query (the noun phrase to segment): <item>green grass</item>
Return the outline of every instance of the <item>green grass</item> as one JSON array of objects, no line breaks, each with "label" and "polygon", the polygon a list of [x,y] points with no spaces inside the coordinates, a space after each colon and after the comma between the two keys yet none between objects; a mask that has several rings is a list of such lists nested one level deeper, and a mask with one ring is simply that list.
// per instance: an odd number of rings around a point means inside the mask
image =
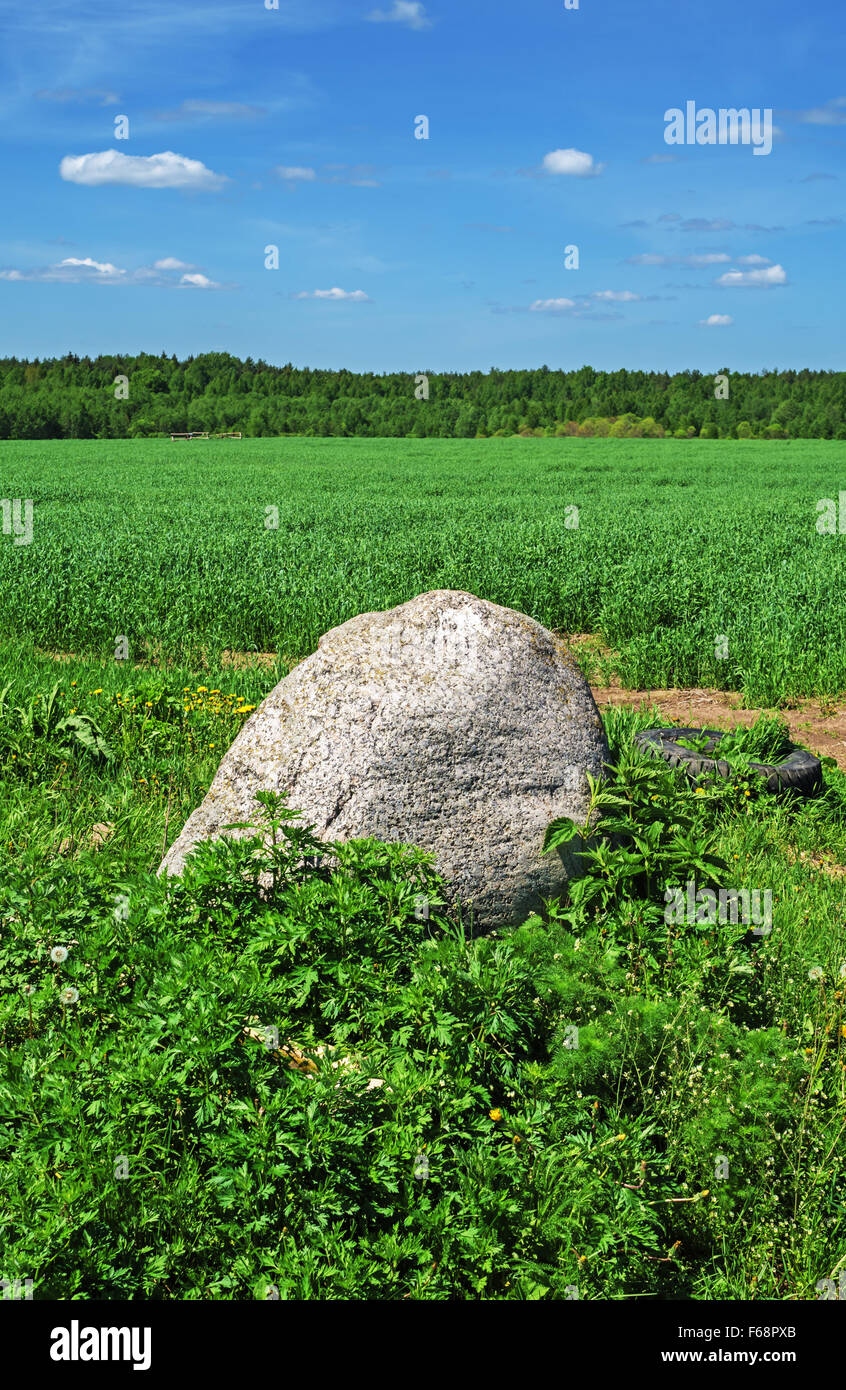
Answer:
[{"label": "green grass", "polygon": [[[274,1285],[282,1298],[551,1299],[810,1299],[846,1265],[846,1192],[841,1158],[846,1120],[846,878],[824,869],[846,864],[846,776],[826,765],[824,795],[807,803],[747,794],[743,781],[696,789],[633,745],[635,732],[665,720],[655,711],[605,715],[614,772],[596,792],[597,839],[571,892],[516,929],[468,941],[424,855],[371,842],[329,850],[281,820],[271,899],[258,892],[250,845],[205,847],[182,882],[156,880],[160,857],[202,797],[245,715],[331,624],[437,586],[460,587],[527,610],[556,628],[603,633],[630,682],[741,684],[751,699],[844,689],[840,539],[815,533],[815,500],[837,494],[841,444],[744,446],[610,441],[293,441],[186,446],[127,443],[4,446],[6,496],[36,500],[33,545],[0,538],[0,776],[0,1166],[0,1278],[33,1279],[35,1298],[255,1299]],[[773,928],[667,917],[665,890],[696,887],[770,892]],[[252,647],[280,653],[276,669],[227,670],[220,652]],[[763,747],[776,726],[763,719],[744,737],[746,749]],[[719,633],[729,635],[729,660],[712,658]],[[263,527],[268,505],[280,506],[279,531]],[[130,639],[129,660],[113,659],[119,635]],[[262,1045],[265,1026],[278,1028],[279,1050]],[[581,508],[577,532],[564,526],[570,504]],[[431,902],[429,922],[415,911],[421,891]],[[77,653],[61,664],[34,648]]]},{"label": "green grass", "polygon": [[[846,444],[839,442],[660,441],[511,439],[476,441],[250,439],[237,442],[13,442],[0,445],[4,495],[34,500],[34,539],[27,547],[0,536],[0,618],[4,632],[43,647],[112,660],[118,638],[127,637],[131,657],[214,663],[225,648],[275,651],[290,659],[307,655],[325,630],[364,610],[383,609],[431,588],[457,588],[520,609],[558,630],[599,633],[618,654],[614,665],[628,686],[706,685],[742,690],[751,705],[846,691],[846,548],[840,535],[818,535],[816,503],[837,496],[846,472]],[[608,673],[600,658],[587,658],[597,679]],[[278,529],[267,528],[270,507],[278,507]]]},{"label": "green grass", "polygon": [[[283,1298],[481,1299],[589,1298],[812,1299],[846,1257],[846,1209],[841,1156],[846,1105],[844,896],[841,882],[809,867],[799,853],[846,860],[846,777],[827,767],[825,796],[796,806],[724,785],[698,795],[680,777],[633,749],[633,734],[656,718],[611,711],[606,722],[616,769],[603,814],[617,822],[613,836],[600,825],[597,858],[571,895],[517,929],[471,942],[439,905],[438,881],[417,852],[367,843],[329,852],[282,824],[271,901],[257,891],[249,845],[204,849],[196,869],[177,885],[155,880],[169,800],[171,837],[200,797],[241,715],[277,678],[270,672],[187,679],[187,673],[126,672],[114,690],[99,667],[63,667],[51,725],[46,713],[57,667],[20,654],[19,675],[0,714],[0,751],[6,792],[0,812],[0,1160],[4,1173],[0,1266],[5,1278],[33,1278],[36,1298],[261,1299],[274,1284]],[[744,925],[664,922],[664,882],[770,889],[773,931],[757,938]],[[295,1069],[261,1041],[267,1025],[311,1063]],[[101,738],[68,741],[63,722],[72,708],[88,716]],[[112,826],[99,850],[88,845],[95,821]],[[422,891],[432,904],[429,923],[414,913]]]}]

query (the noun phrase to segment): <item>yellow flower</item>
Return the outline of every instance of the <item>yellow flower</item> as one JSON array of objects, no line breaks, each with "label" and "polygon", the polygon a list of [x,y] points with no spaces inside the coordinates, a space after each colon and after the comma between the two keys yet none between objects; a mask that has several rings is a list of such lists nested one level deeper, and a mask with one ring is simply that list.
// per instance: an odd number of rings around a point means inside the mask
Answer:
[{"label": "yellow flower", "polygon": [[512,1141],[514,1144],[518,1144],[522,1142],[520,1136],[515,1134],[513,1137]]},{"label": "yellow flower", "polygon": [[99,689],[95,689],[92,693],[96,695],[103,693],[101,688],[97,688]]},{"label": "yellow flower", "polygon": [[499,1108],[489,1110],[489,1114],[492,1121],[497,1122],[502,1118],[502,1113]]},{"label": "yellow flower", "polygon": [[705,792],[704,788],[698,787],[697,786],[695,794],[698,796],[704,796]]}]

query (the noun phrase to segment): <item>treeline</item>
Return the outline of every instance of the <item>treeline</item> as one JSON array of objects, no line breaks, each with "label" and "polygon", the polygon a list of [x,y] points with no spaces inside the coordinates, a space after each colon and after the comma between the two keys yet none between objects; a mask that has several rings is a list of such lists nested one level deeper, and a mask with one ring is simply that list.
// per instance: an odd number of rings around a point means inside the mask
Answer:
[{"label": "treeline", "polygon": [[164,354],[83,358],[74,355],[42,360],[0,359],[0,439],[148,437],[188,431],[239,431],[250,436],[304,435],[308,436],[481,437],[519,434],[846,439],[846,373],[804,370],[706,374],[696,371],[670,373],[635,371],[599,372],[588,366],[569,372],[548,369],[454,373],[358,373],[275,366],[218,352],[181,360]]}]

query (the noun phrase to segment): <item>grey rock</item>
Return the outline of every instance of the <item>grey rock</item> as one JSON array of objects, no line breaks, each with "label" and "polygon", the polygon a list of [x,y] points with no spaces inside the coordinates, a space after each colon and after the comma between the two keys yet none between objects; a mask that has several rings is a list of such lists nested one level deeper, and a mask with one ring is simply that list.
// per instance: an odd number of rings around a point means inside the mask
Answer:
[{"label": "grey rock", "polygon": [[206,796],[168,852],[158,872],[178,874],[196,842],[217,837],[228,823],[256,819],[255,791],[281,791],[324,840],[371,838],[414,844],[433,853],[453,899],[472,911],[473,926],[484,929],[522,919],[546,897],[558,894],[579,864],[567,850],[540,857],[547,823],[561,815],[583,821],[588,804],[587,771],[598,777],[609,750],[591,691],[562,641],[528,616],[459,591],[429,591],[389,611],[361,614],[324,634],[314,652],[281,681],[252,714],[223,759]]}]

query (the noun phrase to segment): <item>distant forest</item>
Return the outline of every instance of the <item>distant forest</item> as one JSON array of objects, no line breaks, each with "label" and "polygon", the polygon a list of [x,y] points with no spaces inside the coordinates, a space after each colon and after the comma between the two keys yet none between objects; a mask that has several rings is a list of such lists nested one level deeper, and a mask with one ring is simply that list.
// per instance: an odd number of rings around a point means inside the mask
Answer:
[{"label": "distant forest", "polygon": [[42,360],[0,359],[0,439],[24,439],[152,437],[190,431],[240,431],[247,436],[482,437],[515,435],[738,438],[846,438],[846,373],[807,370],[746,373],[657,372],[538,369],[458,373],[360,373],[277,366],[216,352],[181,360],[167,354],[84,358],[74,355]]}]

